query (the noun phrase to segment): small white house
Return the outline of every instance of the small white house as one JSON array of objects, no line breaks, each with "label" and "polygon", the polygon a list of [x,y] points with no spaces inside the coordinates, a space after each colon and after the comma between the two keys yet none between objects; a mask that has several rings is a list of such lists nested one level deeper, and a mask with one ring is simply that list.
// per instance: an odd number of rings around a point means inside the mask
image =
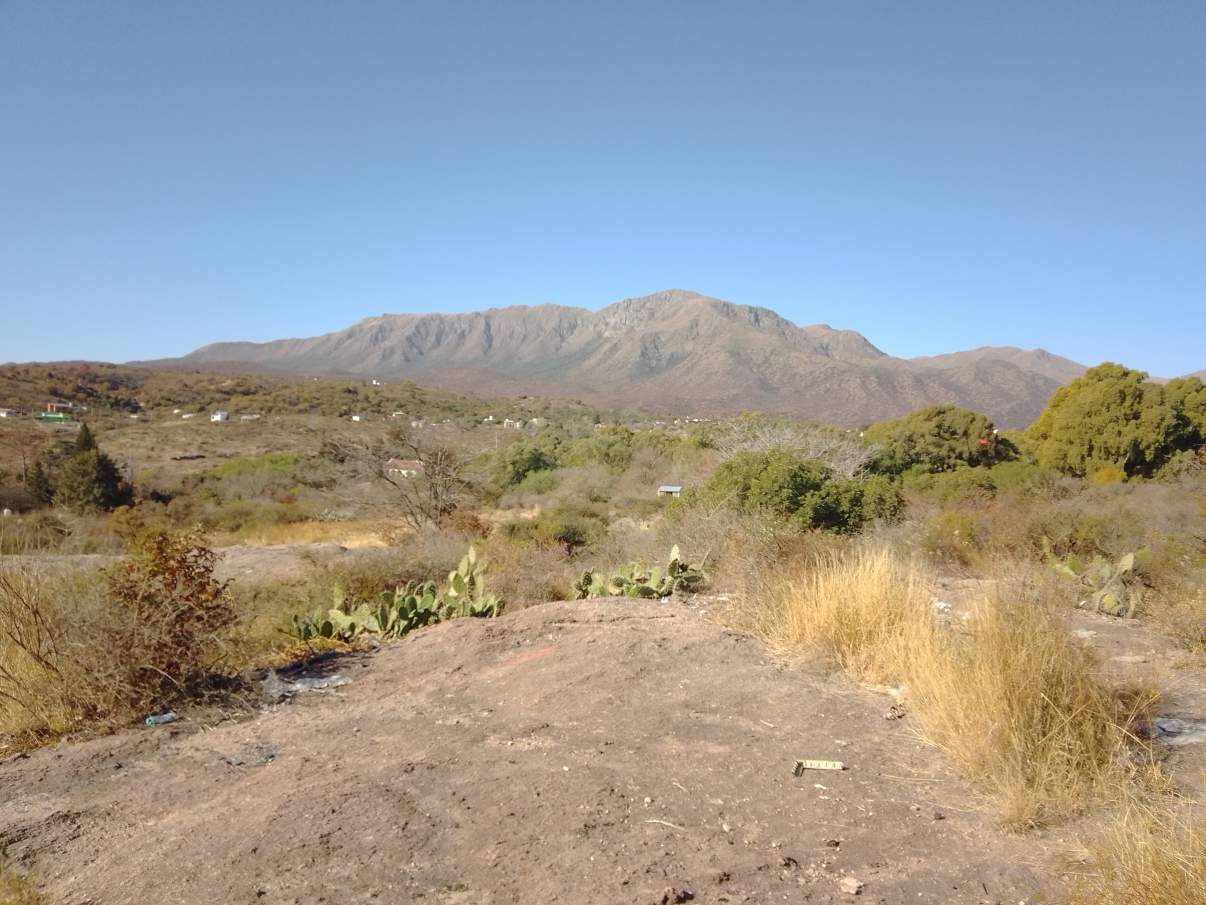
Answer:
[{"label": "small white house", "polygon": [[393,477],[416,478],[424,469],[423,463],[416,459],[403,459],[391,458],[384,463],[384,469],[387,475]]},{"label": "small white house", "polygon": [[196,413],[186,413],[181,415],[181,419],[184,420],[191,419],[196,417]]},{"label": "small white house", "polygon": [[505,418],[502,423],[503,429],[521,429],[525,423],[521,419]]},{"label": "small white house", "polygon": [[657,493],[659,497],[672,497],[676,498],[680,497],[683,489],[681,485],[663,484],[658,487]]},{"label": "small white house", "polygon": [[0,418],[9,418],[16,417],[17,413],[15,409],[5,408],[0,408]]},{"label": "small white house", "polygon": [[410,420],[410,427],[416,429],[422,429],[425,424],[424,420],[420,419]]},{"label": "small white house", "polygon": [[361,422],[363,417],[359,414],[355,414],[351,416],[351,421],[356,422]]},{"label": "small white house", "polygon": [[228,421],[229,416],[228,412],[221,410],[213,412],[210,416],[210,421],[216,423]]},{"label": "small white house", "polygon": [[240,422],[249,422],[259,420],[261,416],[258,414],[251,413],[253,414],[244,414],[240,415]]}]

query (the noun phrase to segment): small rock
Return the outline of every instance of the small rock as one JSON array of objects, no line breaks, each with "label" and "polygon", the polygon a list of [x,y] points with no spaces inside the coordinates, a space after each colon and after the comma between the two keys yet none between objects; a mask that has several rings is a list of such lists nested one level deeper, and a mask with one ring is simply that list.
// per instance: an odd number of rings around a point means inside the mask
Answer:
[{"label": "small rock", "polygon": [[644,806],[649,807],[652,803],[652,798],[648,796],[644,797]]},{"label": "small rock", "polygon": [[694,892],[688,888],[679,888],[669,887],[663,894],[660,900],[660,905],[674,905],[691,901],[695,898]]},{"label": "small rock", "polygon": [[851,876],[847,876],[842,878],[839,884],[839,888],[845,893],[852,895],[859,895],[864,887],[865,883]]},{"label": "small rock", "polygon": [[891,705],[883,715],[885,720],[897,720],[901,719],[906,715],[903,707],[899,704]]},{"label": "small rock", "polygon": [[935,810],[932,815],[932,819],[936,821],[945,820],[945,815],[942,811]]}]

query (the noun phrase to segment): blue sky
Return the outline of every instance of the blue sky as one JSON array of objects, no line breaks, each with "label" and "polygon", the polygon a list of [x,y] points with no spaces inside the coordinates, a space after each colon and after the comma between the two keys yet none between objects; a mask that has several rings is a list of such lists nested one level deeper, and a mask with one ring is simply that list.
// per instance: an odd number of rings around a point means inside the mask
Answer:
[{"label": "blue sky", "polygon": [[1206,368],[1206,3],[654,2],[152,2],[0,1],[0,361],[61,358],[120,360],[181,354],[208,341],[315,335],[382,312],[456,310],[548,301],[592,307],[674,286],[775,309],[795,321],[855,328],[889,353],[908,356],[993,344],[1041,346],[1088,363],[1112,358],[1163,375]]}]

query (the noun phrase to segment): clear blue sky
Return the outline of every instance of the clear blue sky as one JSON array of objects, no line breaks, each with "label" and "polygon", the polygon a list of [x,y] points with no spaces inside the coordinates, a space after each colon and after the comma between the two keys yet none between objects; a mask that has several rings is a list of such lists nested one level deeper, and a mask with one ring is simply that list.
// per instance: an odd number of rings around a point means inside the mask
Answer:
[{"label": "clear blue sky", "polygon": [[990,344],[1038,345],[1089,363],[1111,358],[1163,375],[1206,368],[1206,1],[1182,2],[652,2],[211,2],[0,0],[0,361],[78,357],[111,360],[177,355],[214,339],[265,339],[321,333],[381,312],[455,310],[549,301],[592,307],[674,286],[775,309],[797,322],[857,328],[889,353],[910,356]]}]

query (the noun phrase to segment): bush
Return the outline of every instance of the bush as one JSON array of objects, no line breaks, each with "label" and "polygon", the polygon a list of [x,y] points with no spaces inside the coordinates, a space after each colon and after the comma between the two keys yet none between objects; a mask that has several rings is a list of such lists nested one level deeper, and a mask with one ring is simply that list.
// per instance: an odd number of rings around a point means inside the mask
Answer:
[{"label": "bush", "polygon": [[723,504],[745,513],[767,512],[795,519],[807,527],[842,533],[855,533],[873,519],[896,519],[905,505],[896,485],[883,475],[861,480],[835,478],[829,468],[816,460],[803,460],[784,450],[773,451],[740,453],[721,464],[701,490],[688,498],[714,504]]},{"label": "bush", "polygon": [[217,556],[196,533],[176,534],[155,531],[133,541],[128,558],[104,571],[104,581],[110,601],[129,618],[120,620],[120,647],[132,657],[130,681],[133,688],[157,698],[181,692],[202,677],[223,638],[236,619],[226,595],[226,585],[212,577]]},{"label": "bush", "polygon": [[874,424],[865,431],[865,441],[881,447],[871,467],[876,471],[887,474],[901,474],[911,468],[932,472],[947,471],[960,466],[987,466],[1014,458],[1017,452],[1012,443],[998,435],[992,422],[986,416],[950,405],[935,405],[918,410],[903,418]]}]

